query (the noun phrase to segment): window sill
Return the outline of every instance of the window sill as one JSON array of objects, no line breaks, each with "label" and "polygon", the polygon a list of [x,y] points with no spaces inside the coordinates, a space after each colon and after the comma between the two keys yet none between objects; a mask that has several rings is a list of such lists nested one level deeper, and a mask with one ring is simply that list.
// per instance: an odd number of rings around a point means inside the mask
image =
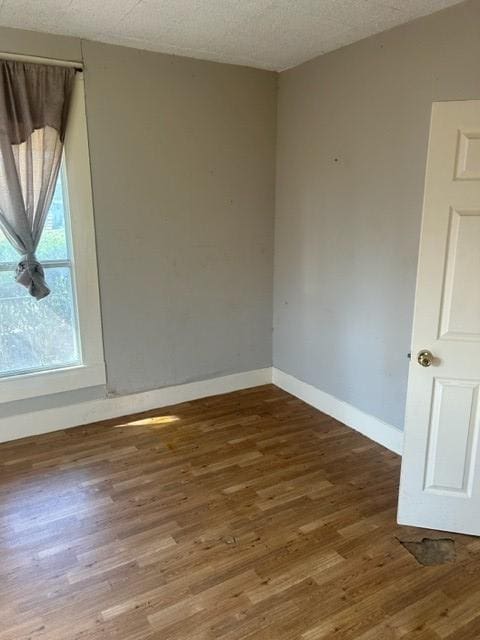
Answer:
[{"label": "window sill", "polygon": [[12,402],[29,398],[44,396],[83,388],[103,385],[106,381],[104,362],[85,365],[79,365],[65,368],[18,375],[4,378],[0,378],[0,403]]}]

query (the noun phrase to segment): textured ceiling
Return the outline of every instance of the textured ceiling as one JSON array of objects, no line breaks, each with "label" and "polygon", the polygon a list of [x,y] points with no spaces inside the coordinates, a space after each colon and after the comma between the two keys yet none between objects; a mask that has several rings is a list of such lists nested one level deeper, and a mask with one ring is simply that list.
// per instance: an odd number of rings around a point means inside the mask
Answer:
[{"label": "textured ceiling", "polygon": [[70,35],[117,44],[210,60],[240,64],[279,71],[368,36],[457,3],[462,0],[0,0],[0,25],[25,29]]}]

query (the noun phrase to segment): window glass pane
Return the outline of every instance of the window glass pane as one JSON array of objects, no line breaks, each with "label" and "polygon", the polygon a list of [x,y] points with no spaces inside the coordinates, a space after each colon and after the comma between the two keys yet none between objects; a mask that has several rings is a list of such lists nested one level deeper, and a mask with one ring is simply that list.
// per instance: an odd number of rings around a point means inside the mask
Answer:
[{"label": "window glass pane", "polygon": [[26,289],[15,282],[13,271],[0,271],[0,375],[5,376],[26,371],[51,369],[80,363],[77,335],[76,319],[70,269],[65,267],[46,268],[46,279],[51,291],[50,295],[39,301],[30,296]]},{"label": "window glass pane", "polygon": [[19,260],[19,255],[15,249],[11,245],[5,236],[2,230],[0,228],[0,262],[12,263],[16,264]]},{"label": "window glass pane", "polygon": [[65,227],[65,214],[62,179],[63,179],[62,171],[60,171],[59,176],[50,208],[46,218],[45,225],[37,251],[37,256],[40,261],[66,259],[68,258],[68,250]]},{"label": "window glass pane", "polygon": [[[60,172],[53,198],[45,223],[44,229],[42,235],[37,251],[37,256],[40,261],[49,260],[63,260],[68,259],[68,248],[65,227],[65,211],[62,182],[63,178],[62,172]],[[19,255],[11,245],[0,229],[0,262],[17,263],[19,259]]]}]

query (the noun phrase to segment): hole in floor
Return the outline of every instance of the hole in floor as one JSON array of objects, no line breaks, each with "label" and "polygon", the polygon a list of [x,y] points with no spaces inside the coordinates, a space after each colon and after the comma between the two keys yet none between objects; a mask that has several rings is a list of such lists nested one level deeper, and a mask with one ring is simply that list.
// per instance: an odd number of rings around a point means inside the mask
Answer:
[{"label": "hole in floor", "polygon": [[423,538],[420,542],[416,541],[408,541],[397,538],[400,543],[411,553],[420,564],[427,566],[438,565],[453,562],[455,562],[456,558],[455,541],[449,538],[434,539],[428,538]]}]

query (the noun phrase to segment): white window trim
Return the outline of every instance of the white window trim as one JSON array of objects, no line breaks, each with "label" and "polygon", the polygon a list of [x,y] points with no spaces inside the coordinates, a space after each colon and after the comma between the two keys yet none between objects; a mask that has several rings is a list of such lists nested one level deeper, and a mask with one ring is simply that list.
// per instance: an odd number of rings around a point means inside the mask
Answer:
[{"label": "white window trim", "polygon": [[89,387],[104,385],[106,381],[101,322],[92,196],[85,106],[83,73],[76,73],[64,149],[73,255],[72,260],[72,272],[75,284],[78,313],[78,325],[82,360],[82,364],[43,371],[39,371],[0,378],[0,403],[9,402]]}]

